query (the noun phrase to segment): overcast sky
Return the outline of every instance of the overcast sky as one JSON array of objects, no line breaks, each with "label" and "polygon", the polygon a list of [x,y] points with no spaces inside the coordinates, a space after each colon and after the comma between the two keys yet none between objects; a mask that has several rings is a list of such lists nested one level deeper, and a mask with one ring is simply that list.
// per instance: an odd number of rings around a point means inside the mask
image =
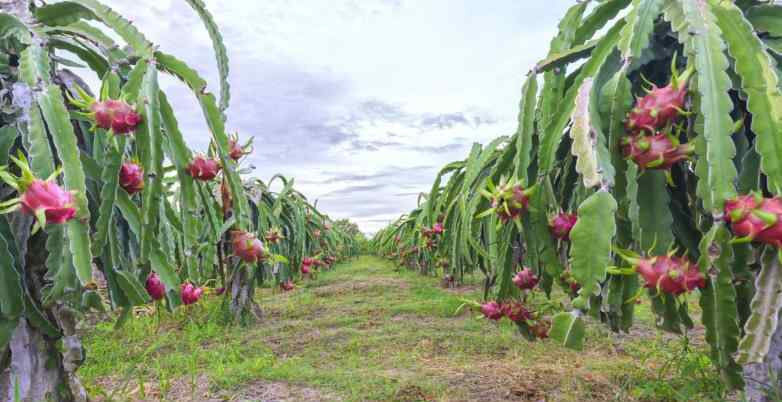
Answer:
[{"label": "overcast sky", "polygon": [[[558,21],[574,0],[205,0],[223,33],[230,59],[231,106],[228,112],[227,129],[255,139],[255,150],[245,163],[256,166],[255,174],[265,180],[278,172],[296,179],[297,188],[333,218],[352,218],[366,233],[373,233],[400,215],[415,207],[418,194],[428,190],[441,165],[465,157],[472,142],[484,142],[514,131],[519,93],[526,71],[545,54]],[[128,17],[163,50],[176,55],[207,76],[212,92],[218,92],[216,68],[209,39],[200,20],[183,0],[106,0],[107,4]],[[161,82],[175,105],[180,124],[193,149],[205,150],[210,138],[193,97],[185,87],[170,79]]]}]

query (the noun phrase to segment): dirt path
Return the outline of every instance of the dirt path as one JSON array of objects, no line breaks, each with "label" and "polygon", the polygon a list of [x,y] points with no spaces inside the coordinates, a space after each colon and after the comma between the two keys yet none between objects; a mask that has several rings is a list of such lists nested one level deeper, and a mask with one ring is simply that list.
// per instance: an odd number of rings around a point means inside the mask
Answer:
[{"label": "dirt path", "polygon": [[526,342],[508,322],[498,324],[477,319],[469,310],[453,316],[464,298],[478,298],[473,294],[439,289],[435,278],[423,278],[413,273],[396,273],[390,263],[373,257],[363,257],[283,294],[262,291],[259,300],[266,314],[263,320],[248,328],[222,326],[214,322],[220,313],[220,301],[212,298],[200,308],[163,319],[163,328],[156,330],[152,318],[134,320],[121,332],[113,332],[107,323],[90,333],[87,344],[89,356],[100,356],[102,360],[89,360],[82,373],[94,394],[107,399],[111,391],[113,400],[268,401],[634,401],[639,387],[660,371],[661,357],[675,349],[676,340],[659,338],[649,329],[617,338],[596,325],[590,325],[586,351],[576,352],[559,347],[551,341]]}]

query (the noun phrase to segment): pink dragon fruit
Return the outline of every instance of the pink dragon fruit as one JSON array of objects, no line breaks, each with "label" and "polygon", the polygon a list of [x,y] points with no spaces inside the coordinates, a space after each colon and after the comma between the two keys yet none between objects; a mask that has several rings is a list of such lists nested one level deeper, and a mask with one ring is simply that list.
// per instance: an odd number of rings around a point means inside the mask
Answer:
[{"label": "pink dragon fruit", "polygon": [[150,297],[155,301],[160,300],[165,296],[166,291],[165,286],[155,272],[151,272],[148,276],[145,283],[145,288]]},{"label": "pink dragon fruit", "polygon": [[577,217],[575,214],[565,213],[559,213],[552,218],[549,222],[549,227],[552,234],[555,238],[565,241],[569,241],[569,235],[571,230],[577,221]]},{"label": "pink dragon fruit", "polygon": [[514,276],[512,280],[515,286],[523,290],[530,290],[534,288],[538,284],[539,280],[537,276],[527,267],[522,267],[524,268]]},{"label": "pink dragon fruit", "polygon": [[123,101],[110,99],[100,102],[94,102],[90,105],[90,109],[95,120],[96,125],[103,129],[110,130],[116,134],[127,134],[135,130],[135,129],[141,121],[141,117],[130,105]]},{"label": "pink dragon fruit", "polygon": [[311,267],[315,264],[315,260],[313,258],[309,257],[305,257],[302,259],[301,270],[302,274],[307,274],[311,272]]},{"label": "pink dragon fruit", "polygon": [[202,181],[208,181],[214,179],[222,168],[216,160],[206,158],[203,154],[197,154],[190,163],[187,168],[189,173],[194,179]]},{"label": "pink dragon fruit", "polygon": [[637,272],[641,275],[645,282],[645,287],[652,289],[658,289],[662,292],[667,294],[678,295],[698,288],[702,289],[706,287],[705,278],[698,266],[684,257],[670,256],[665,255],[653,257],[637,259],[635,267]]},{"label": "pink dragon fruit", "polygon": [[505,315],[505,311],[501,305],[495,301],[489,301],[489,302],[482,304],[480,308],[481,313],[487,318],[493,320],[499,320]]},{"label": "pink dragon fruit", "polygon": [[131,161],[126,161],[121,166],[119,174],[119,184],[128,194],[132,195],[141,191],[144,189],[144,169],[138,164]]},{"label": "pink dragon fruit", "polygon": [[440,235],[444,233],[444,225],[440,222],[438,222],[433,225],[431,230],[434,235]]},{"label": "pink dragon fruit", "polygon": [[195,287],[192,283],[188,282],[182,284],[180,294],[182,303],[186,305],[190,305],[195,303],[199,300],[203,293],[203,289],[199,287]]},{"label": "pink dragon fruit", "polygon": [[662,133],[658,133],[650,136],[638,135],[629,136],[622,139],[622,144],[623,152],[626,158],[632,160],[642,169],[649,169],[666,170],[671,168],[675,164],[683,160],[687,160],[694,151],[694,147],[690,144],[679,144],[678,139],[670,135]]},{"label": "pink dragon fruit", "polygon": [[685,106],[685,100],[687,93],[687,81],[693,70],[689,69],[680,77],[674,75],[674,79],[667,86],[660,88],[653,85],[652,89],[644,96],[638,99],[635,106],[628,114],[625,123],[625,127],[628,133],[637,134],[645,130],[650,132],[654,132],[664,127],[671,122],[681,114]]},{"label": "pink dragon fruit", "polygon": [[43,212],[47,223],[57,224],[61,224],[73,219],[76,213],[73,194],[60,187],[56,182],[35,179],[25,188],[21,198],[21,208],[22,212],[29,215],[36,216]]},{"label": "pink dragon fruit", "polygon": [[247,263],[256,263],[263,260],[265,256],[264,248],[262,242],[253,234],[244,231],[236,230],[232,232],[232,244],[234,255],[238,257],[243,261]]},{"label": "pink dragon fruit", "polygon": [[295,284],[292,281],[288,280],[289,281],[281,282],[280,284],[280,288],[284,291],[290,291],[294,289],[295,288]]},{"label": "pink dragon fruit", "polygon": [[759,194],[749,194],[726,201],[724,208],[724,219],[731,224],[731,228],[735,234],[741,237],[739,241],[756,241],[782,248],[782,213],[782,199],[777,197],[771,198],[764,198]]},{"label": "pink dragon fruit", "polygon": [[239,144],[238,139],[234,138],[234,139],[229,140],[229,157],[235,161],[239,161],[243,156],[247,154],[247,151]]},{"label": "pink dragon fruit", "polygon": [[532,319],[532,314],[522,303],[516,302],[515,303],[509,304],[502,306],[503,314],[509,319],[514,322],[525,322],[528,320]]}]

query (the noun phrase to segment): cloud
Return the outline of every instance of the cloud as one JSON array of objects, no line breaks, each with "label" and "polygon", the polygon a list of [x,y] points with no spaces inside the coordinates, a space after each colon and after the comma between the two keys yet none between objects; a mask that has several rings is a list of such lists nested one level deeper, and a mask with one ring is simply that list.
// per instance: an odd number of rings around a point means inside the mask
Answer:
[{"label": "cloud", "polygon": [[[311,199],[327,197],[318,206],[336,218],[353,217],[365,232],[374,232],[399,215],[415,207],[419,191],[428,191],[438,167],[463,157],[472,142],[486,142],[515,128],[519,91],[526,71],[546,54],[548,41],[572,0],[529,1],[497,0],[489,7],[470,0],[313,0],[301,3],[284,0],[204,0],[222,31],[230,60],[231,106],[227,112],[227,130],[254,137],[254,151],[246,163],[256,167],[253,174],[266,179],[275,173],[296,178],[296,186]],[[196,13],[176,0],[141,1],[107,0],[108,5],[130,18],[141,31],[164,51],[176,55],[198,71],[209,83],[209,90],[217,93],[217,70],[208,35]],[[199,106],[190,89],[173,79],[161,75],[161,87],[168,95],[189,145],[197,151],[205,151],[211,138]]]},{"label": "cloud", "polygon": [[457,125],[469,125],[470,121],[465,117],[464,113],[459,112],[457,113],[451,113],[429,116],[422,118],[418,127],[424,130],[435,128],[440,129],[451,128]]},{"label": "cloud", "polygon": [[369,185],[360,185],[350,186],[334,190],[319,197],[319,199],[332,198],[336,196],[352,196],[358,193],[374,191],[381,189],[386,186],[384,184],[373,184]]}]

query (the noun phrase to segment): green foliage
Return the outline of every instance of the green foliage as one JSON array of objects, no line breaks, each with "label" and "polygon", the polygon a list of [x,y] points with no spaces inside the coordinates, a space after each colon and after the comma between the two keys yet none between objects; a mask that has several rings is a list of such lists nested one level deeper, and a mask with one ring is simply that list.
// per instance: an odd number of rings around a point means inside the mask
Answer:
[{"label": "green foliage", "polygon": [[[766,197],[781,197],[779,155],[782,150],[782,89],[779,69],[782,17],[781,6],[753,1],[683,0],[600,1],[591,10],[582,2],[571,7],[561,21],[547,57],[532,70],[523,87],[516,131],[500,148],[474,146],[469,156],[441,173],[419,207],[375,235],[372,243],[375,251],[422,272],[455,276],[457,283],[465,274],[480,271],[484,277],[484,299],[526,300],[507,286],[507,278],[526,264],[541,276],[539,285],[548,295],[557,283],[573,298],[573,307],[621,332],[631,328],[637,299],[647,292],[661,329],[681,333],[694,325],[682,297],[652,289],[642,292],[645,279],[636,274],[637,257],[678,256],[698,266],[706,284],[698,293],[711,361],[727,388],[742,388],[742,364],[764,362],[781,307],[778,293],[776,247],[753,244],[733,244],[729,226],[723,222],[725,202],[754,190]],[[686,100],[672,124],[656,127],[675,147],[684,144],[695,153],[665,169],[635,164],[629,138],[639,134],[626,122],[635,97],[670,84],[674,90],[686,85]],[[490,208],[489,200],[475,195],[494,191],[492,184],[505,177],[519,177],[524,188],[535,188],[526,210],[503,226],[492,214],[475,214]],[[567,346],[580,347],[579,314],[564,312],[554,315],[551,336]],[[577,211],[579,219],[567,242],[552,238],[547,220],[555,213]],[[446,231],[430,243],[422,231],[441,221]],[[752,256],[766,252],[766,258],[756,263]],[[669,396],[675,401],[689,396],[685,394]]]},{"label": "green foliage", "polygon": [[[241,175],[240,161],[229,158],[229,142],[223,114],[229,102],[228,59],[217,27],[201,0],[188,1],[204,22],[213,41],[220,74],[221,99],[219,105],[198,72],[172,56],[161,53],[130,21],[97,0],[73,0],[31,7],[32,15],[19,17],[0,13],[0,55],[19,55],[19,69],[0,68],[0,86],[9,111],[0,115],[0,154],[18,156],[26,162],[2,167],[3,176],[0,226],[0,372],[7,372],[6,345],[21,317],[36,331],[46,334],[52,366],[65,371],[58,378],[70,378],[78,367],[71,358],[63,365],[64,355],[82,347],[74,339],[75,323],[89,310],[119,309],[116,326],[124,325],[133,307],[151,303],[144,281],[154,271],[165,286],[166,296],[158,306],[173,311],[181,304],[179,287],[184,281],[205,289],[226,288],[224,302],[233,304],[231,322],[246,317],[254,306],[253,296],[238,297],[239,293],[252,295],[258,285],[301,279],[298,268],[303,257],[313,257],[327,266],[358,253],[363,238],[349,221],[336,225],[292,187],[292,179],[277,193],[261,182]],[[177,114],[158,84],[159,74],[169,74],[183,81],[194,91],[213,139],[205,155],[220,161],[221,173],[214,181],[196,182],[187,171],[195,153],[187,145],[178,127]],[[75,217],[62,225],[51,221],[36,233],[27,212],[19,210],[19,199],[32,178],[51,180],[74,196]],[[131,133],[119,133],[99,127],[91,109],[94,102],[121,100],[140,116],[140,122]],[[264,245],[265,260],[252,264],[243,263],[230,247],[232,230],[246,230],[262,240],[270,229],[278,229],[282,238]],[[138,194],[129,194],[119,182],[122,164],[135,159],[143,169],[144,189]],[[103,80],[97,94],[85,86],[82,79],[64,68],[85,64]],[[57,384],[64,394],[78,394],[77,382]],[[4,165],[11,161],[4,156],[0,162]],[[36,220],[45,215],[39,210]]]}]

